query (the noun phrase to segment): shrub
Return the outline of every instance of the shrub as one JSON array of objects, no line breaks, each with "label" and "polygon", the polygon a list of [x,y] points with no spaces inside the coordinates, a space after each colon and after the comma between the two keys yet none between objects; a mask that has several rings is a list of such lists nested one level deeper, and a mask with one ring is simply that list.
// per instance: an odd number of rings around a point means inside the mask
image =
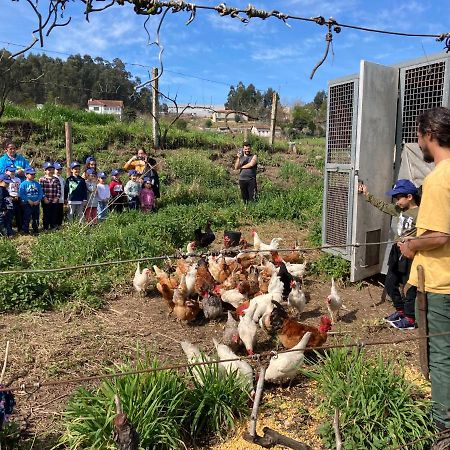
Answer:
[{"label": "shrub", "polygon": [[[150,449],[176,449],[185,448],[183,441],[201,437],[206,440],[212,433],[225,434],[247,411],[248,396],[242,383],[235,373],[224,375],[220,374],[216,365],[198,367],[202,382],[196,381],[191,374],[183,375],[179,372],[172,370],[159,371],[104,380],[96,391],[89,391],[83,388],[79,389],[69,401],[64,416],[64,432],[59,442],[71,450],[82,448],[98,448],[111,449],[116,448],[112,441],[112,421],[115,414],[114,407],[114,397],[116,393],[121,400],[123,410],[138,432],[140,439],[140,448]],[[127,364],[120,367],[120,371],[140,370],[149,367],[158,367],[157,360],[152,361],[147,354],[139,360],[135,368]]]},{"label": "shrub", "polygon": [[[335,437],[332,423],[335,407],[340,411],[340,428],[344,450],[363,449],[386,449],[404,445],[410,441],[432,435],[434,431],[429,417],[431,402],[424,399],[404,377],[402,371],[395,368],[393,362],[384,362],[381,354],[375,359],[365,357],[364,352],[358,353],[358,349],[334,349],[321,358],[320,364],[316,364],[314,372],[304,372],[317,381],[321,398],[320,409],[328,419],[320,431],[325,448],[335,449]],[[426,448],[429,442],[423,441],[407,446],[417,450]]]},{"label": "shrub", "polygon": [[331,254],[327,253],[321,253],[320,257],[309,264],[308,269],[311,273],[318,275],[324,274],[337,279],[348,279],[350,272],[350,262],[339,256],[335,256]]}]

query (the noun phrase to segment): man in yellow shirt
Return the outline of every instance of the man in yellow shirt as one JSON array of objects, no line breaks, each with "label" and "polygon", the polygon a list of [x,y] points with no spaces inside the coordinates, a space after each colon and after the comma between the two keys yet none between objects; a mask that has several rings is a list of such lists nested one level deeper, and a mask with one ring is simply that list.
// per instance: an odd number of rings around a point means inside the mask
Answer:
[{"label": "man in yellow shirt", "polygon": [[[408,237],[398,244],[400,250],[405,257],[414,259],[410,274],[409,284],[417,286],[417,265],[423,265],[425,275],[425,285],[428,301],[427,321],[429,334],[450,333],[450,109],[439,107],[425,111],[418,118],[418,141],[425,162],[435,162],[436,168],[424,179],[422,199],[417,221],[417,238]],[[450,429],[450,335],[429,338],[429,365],[432,385],[433,419],[440,430]],[[446,443],[439,442],[433,448],[439,449],[450,448],[442,445],[450,445],[450,438],[445,436]]]}]

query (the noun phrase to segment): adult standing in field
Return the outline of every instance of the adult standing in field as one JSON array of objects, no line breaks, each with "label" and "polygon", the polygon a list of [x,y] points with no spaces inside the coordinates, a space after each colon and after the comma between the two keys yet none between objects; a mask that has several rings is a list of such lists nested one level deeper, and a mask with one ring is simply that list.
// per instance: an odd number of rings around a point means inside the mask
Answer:
[{"label": "adult standing in field", "polygon": [[156,198],[160,198],[160,185],[159,176],[156,169],[157,161],[153,158],[148,156],[144,149],[139,149],[136,154],[128,160],[124,167],[125,171],[136,170],[138,175],[142,182],[144,177],[149,177],[152,187],[154,193]]},{"label": "adult standing in field", "polygon": [[[427,322],[429,334],[450,333],[450,109],[439,107],[425,111],[418,118],[418,141],[425,162],[435,162],[435,169],[424,179],[421,205],[417,220],[417,238],[408,237],[397,245],[404,256],[413,260],[409,283],[418,286],[417,265],[423,265],[425,275],[425,288],[427,295]],[[441,430],[450,429],[450,335],[429,337],[429,366],[431,378],[433,408],[432,413],[435,424]],[[436,443],[433,449],[450,448],[450,434]]]},{"label": "adult standing in field", "polygon": [[251,153],[251,147],[249,142],[244,142],[242,150],[239,151],[235,162],[235,170],[240,170],[239,179],[239,183],[242,200],[246,203],[256,200],[257,190],[256,176],[257,170],[257,156]]},{"label": "adult standing in field", "polygon": [[10,166],[14,166],[16,170],[15,175],[23,181],[25,178],[25,169],[29,168],[31,167],[29,161],[22,155],[18,153],[15,145],[9,138],[3,141],[2,147],[5,152],[6,153],[0,157],[0,174],[5,173],[5,169]]}]

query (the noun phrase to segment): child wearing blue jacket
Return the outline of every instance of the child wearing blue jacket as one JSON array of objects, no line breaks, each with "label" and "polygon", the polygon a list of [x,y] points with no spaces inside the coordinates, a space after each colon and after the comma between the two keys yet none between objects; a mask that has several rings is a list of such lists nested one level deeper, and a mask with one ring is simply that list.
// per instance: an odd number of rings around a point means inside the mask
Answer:
[{"label": "child wearing blue jacket", "polygon": [[29,234],[30,219],[32,223],[33,232],[36,234],[38,233],[40,207],[40,203],[43,198],[43,194],[42,185],[34,179],[36,173],[35,169],[30,167],[25,170],[26,180],[21,183],[19,189],[19,194],[23,207],[23,226],[22,230],[24,234]]}]

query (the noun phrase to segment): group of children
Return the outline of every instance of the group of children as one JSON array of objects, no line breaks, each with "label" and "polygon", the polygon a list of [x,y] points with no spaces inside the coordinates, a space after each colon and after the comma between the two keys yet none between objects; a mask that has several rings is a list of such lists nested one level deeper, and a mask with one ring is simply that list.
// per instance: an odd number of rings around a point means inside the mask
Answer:
[{"label": "group of children", "polygon": [[68,205],[68,219],[74,221],[84,221],[90,225],[106,219],[107,215],[110,210],[122,212],[124,208],[139,209],[145,212],[151,212],[155,210],[156,200],[152,187],[154,183],[153,177],[140,176],[136,170],[129,170],[129,181],[124,185],[121,180],[121,172],[118,168],[111,171],[111,182],[107,182],[107,173],[97,171],[96,162],[93,157],[87,157],[85,171],[81,175],[81,164],[76,161],[69,164],[71,175],[64,179],[62,175],[63,166],[56,162],[45,162],[43,166],[44,175],[36,181],[36,170],[30,167],[25,170],[25,180],[15,176],[16,170],[14,166],[6,167],[5,172],[0,175],[0,236],[14,236],[13,224],[19,233],[30,234],[30,222],[33,233],[39,233],[40,206],[42,206],[42,222],[44,231],[57,228],[62,225],[64,218],[64,204]]}]

